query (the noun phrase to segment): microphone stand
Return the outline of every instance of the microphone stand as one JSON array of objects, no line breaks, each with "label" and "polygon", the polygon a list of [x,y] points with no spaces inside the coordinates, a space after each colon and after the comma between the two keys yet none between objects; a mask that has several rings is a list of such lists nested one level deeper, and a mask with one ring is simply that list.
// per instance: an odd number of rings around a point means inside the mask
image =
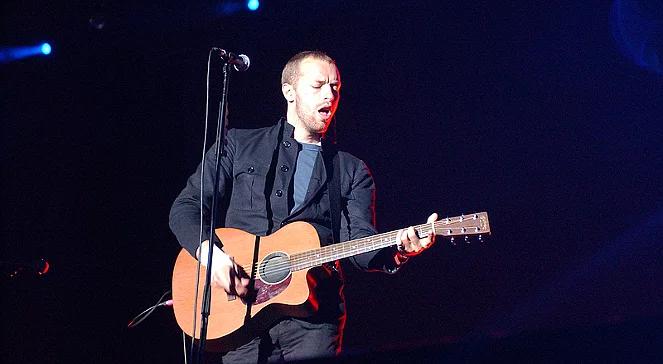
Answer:
[{"label": "microphone stand", "polygon": [[230,76],[230,65],[227,59],[223,59],[223,86],[219,108],[219,113],[217,122],[215,158],[215,171],[212,198],[209,217],[210,221],[208,257],[207,261],[208,265],[206,272],[203,293],[203,299],[201,305],[201,318],[200,337],[198,341],[198,348],[196,356],[196,363],[202,363],[202,354],[205,348],[208,325],[208,318],[210,314],[211,298],[211,281],[213,250],[213,245],[216,239],[222,244],[222,242],[215,235],[215,229],[217,201],[217,193],[220,176],[220,156],[224,149],[225,139],[225,119],[227,104],[228,88]]}]

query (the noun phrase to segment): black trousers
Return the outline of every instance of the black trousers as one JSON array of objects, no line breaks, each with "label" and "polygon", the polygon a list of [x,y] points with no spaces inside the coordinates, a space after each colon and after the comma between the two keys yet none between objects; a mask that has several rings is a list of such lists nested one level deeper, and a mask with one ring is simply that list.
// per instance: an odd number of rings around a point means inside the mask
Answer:
[{"label": "black trousers", "polygon": [[337,324],[328,323],[313,323],[293,318],[288,318],[279,322],[263,335],[240,347],[223,355],[220,362],[225,364],[236,363],[280,363],[293,361],[335,356],[340,350],[342,335]]}]

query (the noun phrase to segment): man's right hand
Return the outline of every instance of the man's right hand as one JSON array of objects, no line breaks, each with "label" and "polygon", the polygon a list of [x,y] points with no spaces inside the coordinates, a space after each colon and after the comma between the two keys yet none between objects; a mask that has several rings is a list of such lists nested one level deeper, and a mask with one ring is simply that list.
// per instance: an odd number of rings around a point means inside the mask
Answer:
[{"label": "man's right hand", "polygon": [[[212,278],[212,285],[223,288],[226,293],[243,297],[247,296],[250,279],[243,268],[235,263],[232,257],[224,252],[215,245],[213,245],[214,253],[213,251]],[[197,254],[202,265],[209,267],[207,263],[209,245],[209,241],[207,240],[202,243],[202,247],[198,249]]]}]

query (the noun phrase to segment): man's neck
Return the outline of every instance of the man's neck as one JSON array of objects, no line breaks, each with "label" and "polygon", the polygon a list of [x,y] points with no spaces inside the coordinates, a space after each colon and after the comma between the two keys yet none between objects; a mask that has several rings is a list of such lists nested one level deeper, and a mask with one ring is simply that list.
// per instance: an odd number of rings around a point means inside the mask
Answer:
[{"label": "man's neck", "polygon": [[291,121],[290,122],[291,118],[288,118],[287,121],[289,124],[293,125],[294,129],[294,134],[293,136],[295,140],[301,143],[318,144],[320,143],[323,136],[323,134],[311,133],[304,128],[303,126]]}]

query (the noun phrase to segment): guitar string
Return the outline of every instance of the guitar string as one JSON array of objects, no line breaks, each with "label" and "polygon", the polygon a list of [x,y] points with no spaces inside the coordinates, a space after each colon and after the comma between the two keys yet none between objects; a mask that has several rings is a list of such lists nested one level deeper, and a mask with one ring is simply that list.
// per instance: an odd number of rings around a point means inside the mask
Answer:
[{"label": "guitar string", "polygon": [[[370,242],[370,246],[362,247],[367,250],[365,252],[396,244],[396,240],[397,230],[385,233],[358,239],[352,244],[346,245],[338,248],[337,244],[328,246],[312,251],[294,254],[282,262],[271,265],[262,272],[265,274],[272,274],[291,271],[293,267],[300,268],[294,270],[300,270],[304,268],[316,266],[323,263],[335,260],[332,256],[342,254],[349,246],[353,246],[353,251],[359,245],[365,245]],[[457,220],[451,219],[438,220],[434,223],[434,227],[429,223],[424,224],[414,227],[422,233],[427,235],[431,232],[441,228],[445,225],[449,225],[464,221],[464,217]],[[239,265],[246,271],[251,267],[251,274],[257,271],[264,262],[257,262],[251,265]],[[460,233],[469,235],[479,233],[479,227],[473,227],[478,230],[474,232],[466,231]],[[382,244],[387,242],[393,242],[393,244],[375,247],[376,244]],[[468,220],[475,220],[478,218],[478,214],[474,215]],[[456,227],[455,229],[462,229],[462,227]],[[452,230],[447,228],[446,230]],[[451,233],[445,236],[451,235]],[[444,233],[439,235],[445,235]]]},{"label": "guitar string", "polygon": [[[336,249],[329,252],[314,255],[312,253],[292,255],[290,259],[287,259],[282,262],[274,264],[264,268],[261,273],[266,275],[292,271],[293,269],[296,271],[309,267],[313,267],[339,258],[333,258],[335,257],[344,258],[342,255],[346,249]],[[379,242],[380,246],[375,246],[375,242],[369,246],[363,247],[364,252],[376,250],[385,246],[396,245],[395,238],[392,244],[382,246],[383,242]],[[252,274],[260,269],[261,265],[264,266],[264,263],[260,262],[254,264]],[[349,250],[356,250],[356,245],[354,248]],[[364,253],[362,252],[358,252],[354,254]],[[247,265],[244,269],[248,268]]]},{"label": "guitar string", "polygon": [[[288,259],[281,263],[278,263],[270,266],[270,270],[264,271],[266,274],[284,271],[282,272],[290,271],[293,266],[297,267],[303,263],[309,262],[309,265],[305,264],[297,270],[318,265],[327,262],[335,260],[334,258],[330,258],[330,252],[331,256],[341,253],[346,249],[333,245],[317,249],[318,253],[312,253],[317,250],[307,252],[294,254]],[[369,248],[366,252],[378,249],[384,246],[375,247],[376,242],[380,244],[386,242],[384,238],[394,242],[394,244],[388,244],[383,246],[396,245],[395,238],[397,231],[393,231],[385,233],[358,239],[352,245],[354,250],[359,244],[371,243],[371,247],[364,247],[364,249]],[[428,234],[435,229],[429,229],[431,226],[430,222],[414,227],[422,233]],[[462,222],[462,219],[455,220],[449,219],[435,221],[435,225],[447,225]],[[472,235],[479,233],[479,228],[473,227],[478,230],[474,232],[466,231],[460,234]],[[259,268],[262,262],[255,262],[252,267],[252,272]],[[246,272],[249,265],[241,266]],[[448,236],[453,234],[449,231],[450,234],[446,235],[443,233],[438,235]],[[317,259],[310,260],[314,255]],[[441,226],[436,226],[437,230]],[[456,227],[455,229],[463,229]]]},{"label": "guitar string", "polygon": [[[287,271],[293,266],[298,266],[308,261],[317,262],[309,265],[311,267],[316,265],[335,260],[331,256],[342,254],[349,246],[353,246],[352,250],[356,249],[356,246],[367,243],[371,243],[371,246],[362,248],[367,252],[387,246],[396,244],[395,238],[397,234],[397,230],[385,233],[358,239],[352,245],[347,242],[341,244],[348,244],[341,247],[338,244],[327,246],[317,250],[301,253],[292,254],[290,258],[282,263],[278,263],[270,266],[271,270],[267,272]],[[423,224],[415,227],[421,233],[428,234],[432,231],[440,230],[443,225],[449,225],[464,221],[465,217],[456,220],[452,219],[439,220],[434,223],[435,227],[431,227],[430,223]],[[456,229],[461,229],[464,227],[456,227],[441,230],[441,235],[445,236],[454,235],[451,230]],[[473,235],[479,233],[479,228],[475,226],[471,226],[477,231],[461,231],[459,235]],[[257,269],[263,262],[257,262],[253,264],[252,269]],[[381,245],[388,241],[394,244],[387,244],[375,248],[376,243]],[[467,220],[476,220],[479,214],[474,214],[474,216]],[[307,268],[306,263],[300,269]],[[448,234],[444,235],[444,230],[447,230]],[[246,270],[249,266],[241,267]],[[315,255],[315,259],[311,260],[312,259]]]},{"label": "guitar string", "polygon": [[[294,266],[305,265],[301,268],[305,268],[306,262],[311,262],[316,260],[327,261],[332,261],[336,259],[327,257],[334,256],[327,253],[320,253],[316,254],[310,253],[298,253],[290,255],[290,257],[282,262],[277,263],[269,266],[270,271],[263,271],[266,272],[273,272],[278,271],[279,268],[288,270]],[[257,262],[253,264],[241,266],[246,272],[250,268],[254,270],[265,264],[262,262]],[[379,248],[372,249],[367,246],[362,249],[367,249],[365,252],[378,249]],[[344,253],[338,247],[338,252],[334,251],[332,252],[338,254]],[[317,265],[316,263],[311,266]],[[357,243],[358,246],[361,243]],[[315,259],[311,258],[315,257]]]},{"label": "guitar string", "polygon": [[[348,251],[348,247],[352,246],[351,251],[356,249],[359,250],[365,249],[365,252],[376,250],[382,247],[396,244],[396,239],[397,231],[394,231],[354,240],[352,244],[347,244],[350,242],[341,243],[342,247],[338,246],[339,244],[330,245],[316,250],[306,252],[291,254],[287,262],[279,263],[270,266],[271,269],[277,268],[288,269],[292,266],[296,266],[309,261],[332,261],[337,259],[329,257],[340,254]],[[252,268],[258,268],[263,262],[255,262]],[[375,247],[376,244],[383,244],[388,242],[391,244]],[[241,267],[246,270],[251,265],[246,265]],[[360,245],[367,245],[359,249],[355,248]],[[420,229],[422,233],[429,233]],[[318,265],[314,263],[312,266]]]},{"label": "guitar string", "polygon": [[[288,259],[281,263],[277,263],[269,266],[269,270],[264,270],[265,274],[289,271],[294,266],[303,266],[299,269],[307,268],[306,263],[318,261],[322,263],[335,260],[329,256],[342,253],[348,250],[337,246],[331,245],[312,251],[292,254]],[[388,235],[393,235],[389,240],[394,243],[384,246],[395,245],[396,243],[395,239],[396,231],[382,234],[363,238],[356,239],[353,244],[347,245],[347,247],[354,246],[353,250],[360,245],[367,245],[358,250],[366,249],[364,252],[380,249],[374,246],[377,244],[381,244],[385,242],[383,236]],[[240,267],[248,272],[248,268],[255,270],[265,263],[257,262],[252,265],[245,265]],[[379,235],[382,239],[376,239]],[[320,253],[313,253],[318,250]],[[311,267],[319,264],[312,264]]]}]

